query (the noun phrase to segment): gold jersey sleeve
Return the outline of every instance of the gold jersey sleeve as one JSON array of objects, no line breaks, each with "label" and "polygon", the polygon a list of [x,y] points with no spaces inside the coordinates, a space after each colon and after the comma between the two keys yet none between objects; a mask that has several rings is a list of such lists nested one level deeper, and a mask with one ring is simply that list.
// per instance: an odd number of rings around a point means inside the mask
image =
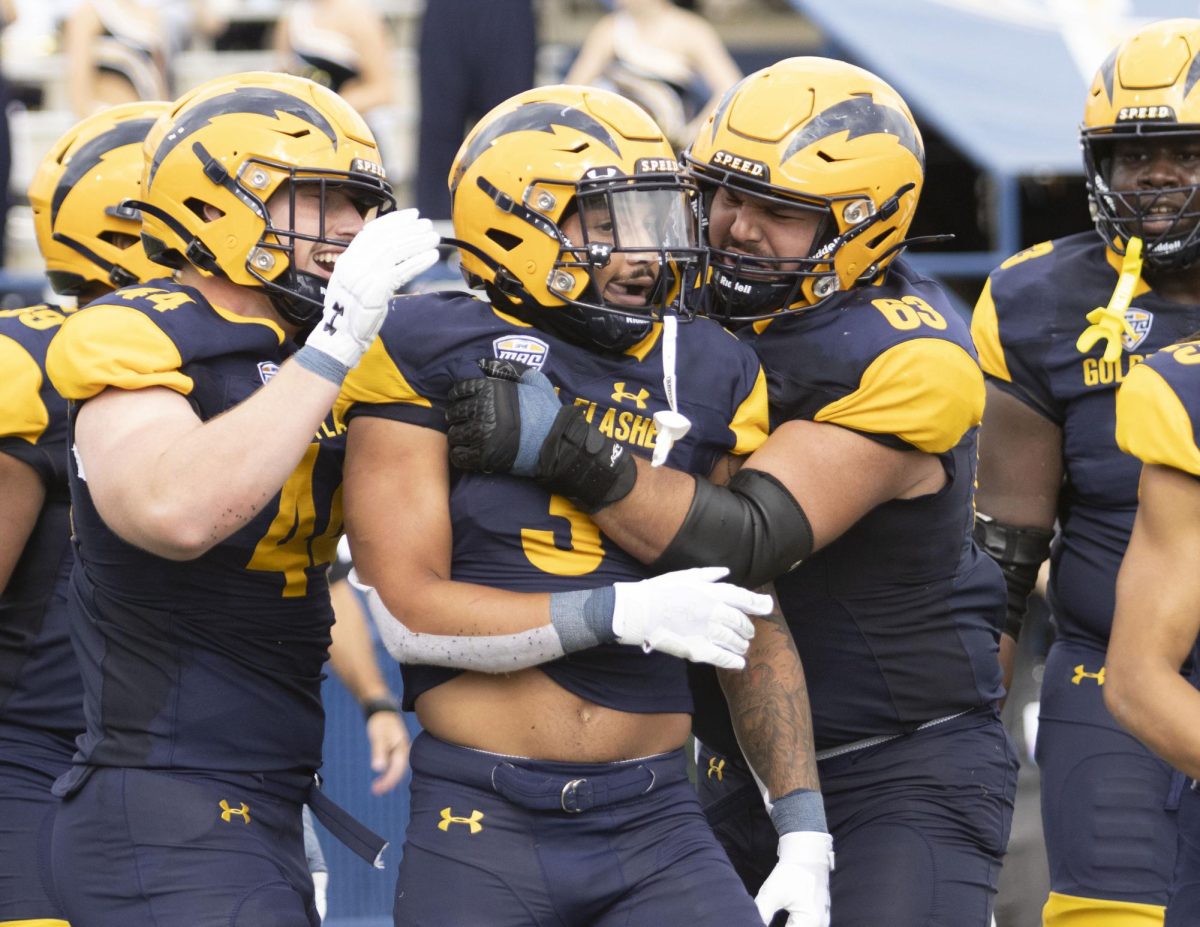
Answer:
[{"label": "gold jersey sleeve", "polygon": [[39,439],[49,425],[49,412],[40,395],[43,382],[42,372],[36,360],[14,339],[0,335],[0,406],[0,438],[18,438],[33,444]]},{"label": "gold jersey sleeve", "polygon": [[344,409],[356,403],[373,404],[407,403],[431,408],[431,402],[416,392],[390,355],[382,338],[376,338],[355,368],[351,370],[344,382],[338,400],[338,408]]},{"label": "gold jersey sleeve", "polygon": [[110,387],[133,390],[156,386],[165,387],[185,395],[191,394],[194,384],[180,369],[183,360],[174,341],[142,312],[127,306],[104,304],[87,308],[69,317],[47,352],[46,368],[51,380],[58,392],[69,400],[85,400]]},{"label": "gold jersey sleeve", "polygon": [[1116,440],[1120,449],[1148,464],[1168,466],[1200,477],[1200,450],[1197,446],[1195,426],[1184,402],[1163,376],[1148,364],[1138,364],[1130,372],[1118,391],[1116,401]]},{"label": "gold jersey sleeve", "polygon": [[1007,382],[1012,382],[1000,337],[997,313],[991,290],[991,278],[986,281],[972,315],[970,330],[979,358],[980,365],[986,374]]},{"label": "gold jersey sleeve", "polygon": [[738,407],[729,428],[735,433],[735,444],[730,453],[737,455],[749,455],[765,442],[769,431],[769,419],[768,392],[765,374],[759,369],[752,391]]},{"label": "gold jersey sleeve", "polygon": [[983,411],[985,391],[983,373],[974,358],[963,348],[951,342],[932,338],[919,338],[899,343],[880,354],[864,371],[857,389],[822,408],[814,417],[815,421],[836,424],[859,432],[894,435],[913,447],[928,453],[942,453],[954,447],[968,430],[979,424]]}]

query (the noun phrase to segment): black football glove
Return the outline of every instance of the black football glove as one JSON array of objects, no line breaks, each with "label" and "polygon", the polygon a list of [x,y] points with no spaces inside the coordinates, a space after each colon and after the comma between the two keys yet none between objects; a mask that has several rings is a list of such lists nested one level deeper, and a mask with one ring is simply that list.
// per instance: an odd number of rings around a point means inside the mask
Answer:
[{"label": "black football glove", "polygon": [[538,370],[517,362],[486,358],[477,361],[484,377],[459,381],[450,389],[446,413],[452,463],[461,469],[489,473],[510,473],[517,476],[534,477],[538,475],[538,454],[562,406],[550,381]]},{"label": "black football glove", "polygon": [[447,416],[451,463],[462,470],[532,477],[547,490],[562,495],[587,512],[594,512],[626,496],[636,481],[636,465],[624,446],[604,436],[587,422],[583,407],[561,404],[550,381],[538,370],[516,362],[486,358],[478,362],[485,376],[456,382],[448,394]]}]

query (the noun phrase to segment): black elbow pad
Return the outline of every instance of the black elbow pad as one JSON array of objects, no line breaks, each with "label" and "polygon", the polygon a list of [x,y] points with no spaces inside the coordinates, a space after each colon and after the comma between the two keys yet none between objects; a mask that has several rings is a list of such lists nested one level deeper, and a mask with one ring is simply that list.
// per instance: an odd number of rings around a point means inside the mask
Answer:
[{"label": "black elbow pad", "polygon": [[729,581],[752,588],[759,587],[792,569],[812,552],[813,538],[810,522],[798,502],[776,478],[762,471],[742,468],[730,481],[727,487],[718,487],[703,479],[697,479],[695,495],[681,528],[652,567],[657,573],[698,566],[727,566],[730,570]]},{"label": "black elbow pad", "polygon": [[1040,566],[1049,554],[1054,532],[1045,529],[1016,527],[1002,523],[983,513],[977,513],[973,533],[974,539],[981,549],[999,564],[1005,577],[1007,592],[1006,622],[1003,631],[1015,640],[1019,637],[1027,609],[1028,596],[1035,586]]}]

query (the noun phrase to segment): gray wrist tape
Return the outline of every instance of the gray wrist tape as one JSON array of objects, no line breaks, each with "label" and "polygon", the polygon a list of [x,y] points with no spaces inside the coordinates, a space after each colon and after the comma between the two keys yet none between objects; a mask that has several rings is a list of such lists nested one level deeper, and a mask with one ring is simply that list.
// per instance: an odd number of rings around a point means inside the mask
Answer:
[{"label": "gray wrist tape", "polygon": [[293,357],[299,365],[338,386],[342,384],[349,372],[349,368],[329,355],[315,348],[305,345]]},{"label": "gray wrist tape", "polygon": [[797,789],[774,801],[770,816],[778,834],[782,835],[793,832],[808,831],[828,833],[828,829],[822,795],[817,791],[806,789]]},{"label": "gray wrist tape", "polygon": [[590,590],[552,593],[550,598],[551,612],[551,625],[557,633],[564,651],[569,653],[587,649],[616,640],[612,625],[615,606],[615,589],[611,585]]},{"label": "gray wrist tape", "polygon": [[400,663],[433,665],[485,673],[513,672],[542,664],[563,656],[566,652],[554,627],[548,625],[509,635],[471,636],[442,635],[413,632],[387,610],[375,589],[358,585],[366,594],[368,609],[379,630],[381,638],[389,654]]}]

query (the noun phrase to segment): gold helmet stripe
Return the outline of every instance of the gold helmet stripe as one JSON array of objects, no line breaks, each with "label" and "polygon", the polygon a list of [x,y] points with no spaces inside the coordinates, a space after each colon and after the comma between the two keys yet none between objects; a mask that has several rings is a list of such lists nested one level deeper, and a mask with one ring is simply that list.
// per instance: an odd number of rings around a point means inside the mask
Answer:
[{"label": "gold helmet stripe", "polygon": [[167,156],[191,134],[212,123],[213,117],[248,113],[274,117],[279,113],[287,113],[308,122],[329,138],[335,150],[338,145],[338,134],[325,116],[316,108],[293,94],[265,87],[240,87],[228,93],[221,94],[200,102],[188,110],[178,122],[174,123],[155,151],[150,164],[147,183],[152,184],[157,170]]},{"label": "gold helmet stripe", "polygon": [[837,103],[813,117],[795,134],[779,160],[783,163],[808,146],[824,138],[843,132],[849,132],[847,141],[870,134],[887,134],[896,137],[900,145],[912,153],[924,169],[924,154],[922,145],[909,118],[898,110],[876,102],[868,95],[852,97]]}]

